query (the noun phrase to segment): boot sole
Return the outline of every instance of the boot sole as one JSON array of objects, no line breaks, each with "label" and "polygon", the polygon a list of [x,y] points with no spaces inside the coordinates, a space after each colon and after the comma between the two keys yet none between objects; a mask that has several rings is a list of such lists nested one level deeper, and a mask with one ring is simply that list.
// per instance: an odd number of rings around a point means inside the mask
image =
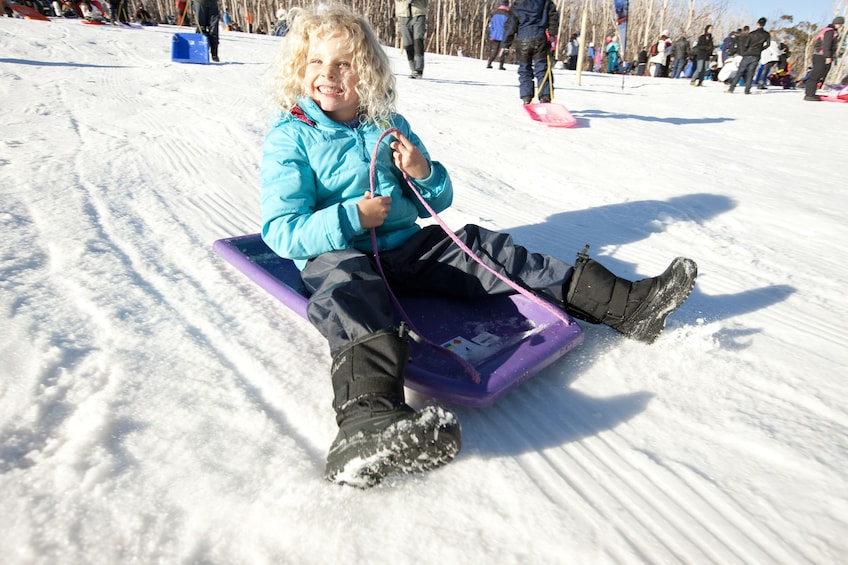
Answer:
[{"label": "boot sole", "polygon": [[622,334],[632,339],[649,343],[653,343],[663,331],[668,316],[681,305],[685,302],[693,290],[698,272],[696,263],[688,258],[678,257],[672,261],[668,268],[661,276],[670,278],[668,284],[652,292],[646,300],[646,310],[634,314],[633,318],[639,320],[630,324],[626,322],[618,329]]},{"label": "boot sole", "polygon": [[393,423],[380,432],[370,433],[360,432],[349,438],[335,441],[328,456],[325,477],[328,481],[360,488],[369,488],[378,484],[388,475],[420,473],[433,470],[450,462],[461,449],[461,435],[459,423],[454,414],[440,407],[428,406],[406,418]]}]

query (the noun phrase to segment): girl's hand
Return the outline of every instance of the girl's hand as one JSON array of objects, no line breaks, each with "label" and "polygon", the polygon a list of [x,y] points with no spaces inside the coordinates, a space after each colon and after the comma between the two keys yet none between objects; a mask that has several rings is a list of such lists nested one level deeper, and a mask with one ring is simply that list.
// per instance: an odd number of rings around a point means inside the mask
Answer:
[{"label": "girl's hand", "polygon": [[357,203],[357,207],[362,228],[367,229],[378,227],[383,224],[391,208],[391,197],[385,196],[376,196],[372,198],[370,191],[365,193],[364,198]]},{"label": "girl's hand", "polygon": [[389,144],[393,152],[393,159],[395,166],[410,177],[416,179],[422,179],[428,177],[431,171],[429,163],[418,148],[406,137],[397,131],[393,136],[397,139]]}]

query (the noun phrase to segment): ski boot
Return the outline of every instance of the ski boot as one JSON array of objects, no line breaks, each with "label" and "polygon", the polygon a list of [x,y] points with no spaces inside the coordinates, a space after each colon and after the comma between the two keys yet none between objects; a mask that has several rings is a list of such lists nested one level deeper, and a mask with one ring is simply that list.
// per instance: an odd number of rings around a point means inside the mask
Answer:
[{"label": "ski boot", "polygon": [[403,375],[410,350],[404,325],[399,330],[378,332],[356,342],[338,354],[333,360],[332,379],[335,394],[334,403],[339,431],[328,452],[325,477],[329,481],[364,488],[374,486],[388,475],[424,472],[437,468],[451,461],[461,448],[461,430],[456,414],[437,406],[431,406],[415,411],[404,402]]},{"label": "ski boot", "polygon": [[656,277],[631,282],[616,276],[596,261],[587,256],[588,244],[578,255],[572,277],[565,284],[563,290],[566,312],[590,323],[604,323],[629,338],[652,344],[664,329],[666,318],[686,300],[694,287],[697,274],[697,264],[690,259],[679,257],[673,260],[665,272]]}]

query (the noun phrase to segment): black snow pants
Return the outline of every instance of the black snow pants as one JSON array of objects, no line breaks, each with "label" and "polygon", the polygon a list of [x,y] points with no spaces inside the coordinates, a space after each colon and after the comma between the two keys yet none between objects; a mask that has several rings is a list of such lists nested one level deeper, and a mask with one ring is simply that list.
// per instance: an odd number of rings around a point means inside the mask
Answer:
[{"label": "black snow pants", "polygon": [[[349,345],[378,331],[388,329],[394,324],[392,303],[376,265],[373,255],[354,249],[325,253],[309,261],[300,274],[306,287],[312,293],[307,306],[309,321],[327,338],[333,358]],[[440,296],[472,298],[490,294],[515,293],[513,289],[465,254],[436,224],[424,228],[410,238],[400,248],[379,253],[381,264],[395,295]],[[524,247],[514,244],[510,234],[490,231],[470,223],[455,234],[487,264],[513,281],[561,307],[563,303],[563,285],[571,276],[573,267],[551,256],[528,252]]]}]

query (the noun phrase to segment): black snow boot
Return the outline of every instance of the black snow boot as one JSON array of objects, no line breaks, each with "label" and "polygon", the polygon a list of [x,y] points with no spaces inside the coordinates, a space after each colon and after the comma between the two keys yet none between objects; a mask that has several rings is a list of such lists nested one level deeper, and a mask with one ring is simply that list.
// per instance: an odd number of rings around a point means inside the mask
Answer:
[{"label": "black snow boot", "polygon": [[218,51],[218,43],[214,41],[210,42],[211,57],[212,61],[217,62],[219,62]]},{"label": "black snow boot", "polygon": [[403,374],[410,351],[406,330],[403,326],[399,331],[378,332],[354,343],[334,358],[331,373],[335,395],[334,402],[339,430],[327,457],[325,477],[329,481],[365,488],[375,485],[388,475],[429,471],[450,462],[461,449],[460,425],[454,413],[437,406],[429,406],[416,412],[404,402]]},{"label": "black snow boot", "polygon": [[654,342],[664,328],[666,318],[686,300],[694,287],[697,271],[697,264],[690,259],[679,257],[673,260],[665,272],[656,277],[631,282],[616,276],[596,261],[587,256],[588,245],[578,254],[572,278],[564,284],[565,308],[566,312],[588,322],[606,324],[629,338],[649,343]]}]

